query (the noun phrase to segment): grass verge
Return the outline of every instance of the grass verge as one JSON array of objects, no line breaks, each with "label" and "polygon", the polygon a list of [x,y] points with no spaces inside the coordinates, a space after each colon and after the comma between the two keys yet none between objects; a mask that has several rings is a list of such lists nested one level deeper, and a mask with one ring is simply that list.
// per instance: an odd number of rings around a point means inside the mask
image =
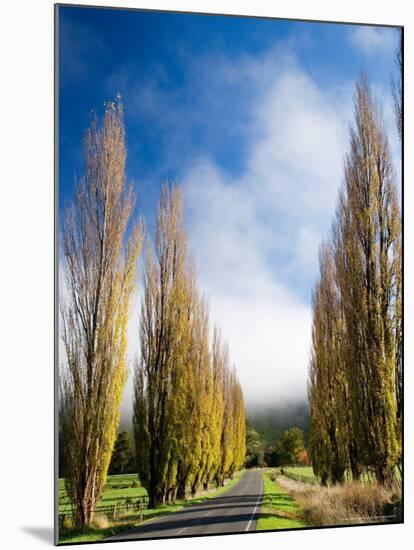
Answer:
[{"label": "grass verge", "polygon": [[227,491],[238,482],[244,471],[240,471],[235,474],[233,479],[228,481],[225,486],[205,492],[194,498],[178,501],[160,506],[156,509],[147,509],[143,510],[143,520],[141,521],[139,512],[132,512],[124,514],[115,519],[111,519],[99,514],[97,514],[93,525],[87,529],[80,530],[74,529],[65,529],[60,532],[59,543],[64,544],[69,543],[88,542],[99,541],[134,528],[146,522],[180,510],[186,507],[201,503],[205,501],[219,496]]},{"label": "grass verge", "polygon": [[[401,499],[401,492],[398,484],[392,487],[384,487],[375,482],[370,483],[358,482],[350,482],[330,487],[312,486],[304,487],[297,483],[297,489],[291,484],[290,493],[298,503],[302,511],[302,517],[307,524],[314,526],[354,525],[360,524],[393,522],[400,521],[399,512],[401,508],[398,504]],[[282,477],[279,482],[282,483]]]},{"label": "grass verge", "polygon": [[257,531],[267,530],[286,529],[305,527],[305,523],[300,518],[301,510],[292,496],[275,481],[271,479],[272,472],[268,470],[263,475],[263,499],[259,517],[256,526]]}]

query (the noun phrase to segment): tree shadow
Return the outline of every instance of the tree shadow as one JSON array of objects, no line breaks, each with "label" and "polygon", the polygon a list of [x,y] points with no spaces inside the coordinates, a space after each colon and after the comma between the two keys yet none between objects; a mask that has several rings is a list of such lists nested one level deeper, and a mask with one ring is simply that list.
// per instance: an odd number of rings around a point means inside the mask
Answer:
[{"label": "tree shadow", "polygon": [[[199,528],[212,527],[212,531],[202,534],[219,534],[235,532],[236,533],[242,531],[248,523],[252,517],[252,513],[243,512],[238,514],[236,510],[234,514],[214,516],[198,516],[191,518],[183,517],[173,514],[161,517],[159,521],[138,526],[127,532],[110,538],[113,540],[122,540],[148,538],[177,537],[180,533],[180,529],[186,528],[188,530],[186,535],[199,534]],[[232,530],[230,527],[236,524]],[[195,533],[191,532],[195,527]]]}]

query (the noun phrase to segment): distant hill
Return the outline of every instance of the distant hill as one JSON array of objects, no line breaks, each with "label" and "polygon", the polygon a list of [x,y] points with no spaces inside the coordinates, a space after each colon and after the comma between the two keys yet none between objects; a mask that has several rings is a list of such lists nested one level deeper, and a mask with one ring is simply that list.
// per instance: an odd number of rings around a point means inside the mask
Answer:
[{"label": "distant hill", "polygon": [[247,418],[253,429],[257,431],[263,440],[270,446],[274,446],[276,442],[284,431],[294,426],[301,428],[305,433],[305,443],[308,439],[309,427],[309,405],[307,401],[303,401],[284,405],[264,406],[250,406],[246,407]]},{"label": "distant hill", "polygon": [[[274,405],[262,406],[246,405],[246,412],[247,419],[252,428],[257,431],[263,441],[269,446],[274,446],[276,441],[280,438],[281,434],[287,429],[296,426],[304,430],[305,434],[305,443],[308,439],[309,425],[309,406],[307,401],[302,401],[283,405]],[[133,432],[132,420],[122,417],[118,431],[128,431],[132,436]]]}]

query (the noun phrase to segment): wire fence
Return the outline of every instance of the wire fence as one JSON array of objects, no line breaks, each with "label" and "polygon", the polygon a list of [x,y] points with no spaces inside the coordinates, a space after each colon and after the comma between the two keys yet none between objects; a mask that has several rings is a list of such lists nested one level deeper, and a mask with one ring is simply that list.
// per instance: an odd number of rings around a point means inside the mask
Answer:
[{"label": "wire fence", "polygon": [[316,477],[308,476],[288,471],[282,468],[281,469],[281,474],[286,477],[298,482],[305,483],[313,485],[319,485],[319,481]]},{"label": "wire fence", "polygon": [[[127,513],[136,512],[140,513],[140,518],[142,521],[144,510],[148,508],[148,497],[141,497],[141,498],[133,501],[117,502],[114,505],[102,506],[91,512],[94,514],[101,514],[113,519],[120,515]],[[66,512],[59,512],[59,527],[62,528],[67,520],[73,523],[74,515],[74,511]]]},{"label": "wire fence", "polygon": [[[285,468],[280,468],[280,473],[284,476],[293,480],[296,481],[313,485],[320,485],[320,479],[315,476],[309,476],[294,472],[286,470]],[[375,482],[375,475],[371,472],[363,472],[361,479],[365,484],[370,484]],[[401,488],[402,485],[401,474],[397,474],[393,482],[397,486]],[[352,476],[349,471],[345,473],[345,481],[352,481]]]}]

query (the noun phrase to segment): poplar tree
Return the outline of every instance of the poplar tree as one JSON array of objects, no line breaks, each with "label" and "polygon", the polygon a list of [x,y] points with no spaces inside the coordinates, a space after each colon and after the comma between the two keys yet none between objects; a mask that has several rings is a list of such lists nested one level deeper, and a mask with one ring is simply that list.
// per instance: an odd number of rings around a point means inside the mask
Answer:
[{"label": "poplar tree", "polygon": [[222,337],[219,329],[215,326],[214,330],[211,354],[212,383],[213,389],[213,395],[211,405],[211,410],[209,428],[210,443],[205,477],[204,478],[204,487],[208,488],[208,483],[214,479],[219,486],[218,474],[221,462],[221,442],[224,412],[224,401],[223,372],[224,368],[222,354]]},{"label": "poplar tree", "polygon": [[193,267],[187,276],[187,290],[186,299],[187,303],[186,328],[186,335],[181,340],[182,359],[176,362],[180,370],[175,377],[173,386],[172,413],[174,421],[173,431],[175,444],[175,448],[170,458],[171,464],[176,464],[176,481],[172,480],[172,492],[174,493],[174,485],[178,486],[176,493],[178,498],[185,498],[190,485],[193,481],[196,474],[201,457],[201,412],[203,401],[200,373],[201,363],[204,359],[203,346],[201,339],[201,324],[207,320],[201,318],[200,302],[195,283],[195,270]]},{"label": "poplar tree", "polygon": [[106,104],[103,126],[99,127],[95,116],[84,138],[85,175],[76,186],[73,204],[66,212],[62,228],[63,254],[62,259],[68,295],[61,306],[61,331],[67,363],[61,377],[60,414],[61,431],[65,450],[65,482],[68,495],[74,508],[74,519],[77,526],[89,525],[93,518],[93,512],[103,492],[119,421],[121,393],[127,376],[126,366],[127,327],[130,299],[134,286],[135,263],[141,247],[141,232],[139,226],[134,227],[124,247],[124,238],[133,208],[132,188],[126,184],[125,171],[126,148],[122,105],[119,99]]},{"label": "poplar tree", "polygon": [[338,210],[336,262],[348,341],[347,377],[350,390],[354,429],[361,458],[365,466],[374,468],[378,481],[382,483],[392,480],[401,450],[401,437],[398,419],[397,392],[400,327],[401,221],[395,186],[395,176],[391,161],[388,142],[379,107],[374,104],[366,75],[362,75],[357,84],[355,102],[355,126],[351,129],[350,150],[345,160],[344,173],[344,187]]},{"label": "poplar tree", "polygon": [[401,217],[396,193],[395,176],[391,160],[387,137],[379,107],[373,100],[367,78],[363,74],[357,83],[354,107],[355,122],[350,134],[350,149],[344,161],[344,181],[341,189],[329,248],[323,245],[320,258],[320,278],[315,288],[313,300],[313,327],[309,393],[311,405],[311,452],[315,470],[325,483],[339,481],[342,477],[334,475],[334,465],[341,463],[341,471],[348,462],[354,479],[359,479],[363,469],[373,471],[379,483],[388,483],[394,479],[396,466],[401,462],[402,428],[402,329],[401,260]]},{"label": "poplar tree", "polygon": [[315,474],[321,478],[322,484],[343,482],[348,463],[347,441],[350,434],[347,430],[346,407],[346,386],[344,376],[342,339],[343,335],[343,325],[338,292],[332,247],[330,243],[323,243],[319,252],[319,280],[314,288],[312,304],[313,314],[312,339],[312,352],[310,368],[310,385],[309,389],[311,409],[311,426],[310,449]]},{"label": "poplar tree", "polygon": [[216,474],[216,482],[217,486],[223,486],[225,479],[228,475],[233,459],[232,437],[233,435],[233,422],[230,385],[229,356],[227,343],[220,340],[219,347],[217,351],[217,360],[220,371],[221,379],[221,385],[223,404],[222,420],[220,428],[219,451],[219,459]]},{"label": "poplar tree", "polygon": [[168,186],[163,187],[157,222],[157,239],[155,259],[149,246],[147,252],[144,277],[144,297],[141,310],[140,339],[141,356],[136,368],[135,380],[134,423],[138,473],[143,485],[148,491],[150,508],[164,502],[187,497],[190,490],[194,496],[202,484],[205,489],[213,478],[217,484],[224,484],[224,480],[243,465],[245,452],[245,425],[243,395],[235,371],[230,371],[227,347],[215,329],[211,350],[209,340],[209,314],[206,300],[201,296],[197,286],[195,265],[187,251],[187,238],[184,226],[183,198],[181,190],[175,184],[170,191]]},{"label": "poplar tree", "polygon": [[231,478],[235,472],[241,469],[245,462],[246,450],[246,423],[244,401],[242,389],[237,377],[235,369],[234,368],[233,387],[233,391],[234,395],[233,399],[234,407],[234,459],[230,474]]},{"label": "poplar tree", "polygon": [[211,430],[212,420],[211,416],[214,396],[213,391],[213,376],[210,351],[209,346],[209,316],[208,307],[205,297],[199,297],[197,301],[196,315],[194,321],[194,328],[192,344],[193,357],[195,368],[195,375],[196,383],[195,392],[197,419],[195,427],[197,431],[192,435],[191,445],[192,449],[190,451],[194,458],[192,475],[191,480],[191,492],[193,496],[196,494],[201,484],[205,482],[209,465],[210,450],[212,445]]},{"label": "poplar tree", "polygon": [[403,91],[402,87],[403,67],[403,29],[398,30],[399,35],[398,46],[395,53],[395,63],[398,73],[397,82],[392,78],[392,89],[394,112],[396,125],[400,141],[402,141],[403,125]]},{"label": "poplar tree", "polygon": [[[397,272],[397,299],[396,303],[397,319],[397,352],[396,387],[397,411],[399,430],[402,434],[402,418],[403,410],[402,395],[403,391],[402,384],[402,357],[403,353],[402,332],[402,283],[401,272]],[[393,95],[395,120],[400,142],[402,145],[403,133],[403,29],[398,29],[399,37],[398,44],[395,55],[395,64],[398,72],[397,81],[392,80],[392,91]]]},{"label": "poplar tree", "polygon": [[220,459],[216,475],[216,482],[218,486],[223,485],[226,478],[228,477],[232,478],[235,471],[239,469],[244,462],[246,451],[245,441],[246,435],[243,395],[236,374],[235,369],[230,369],[228,347],[226,343],[221,343],[221,347],[218,357],[221,368],[223,399],[223,412],[220,443]]},{"label": "poplar tree", "polygon": [[164,184],[157,218],[156,259],[148,245],[144,278],[144,297],[141,310],[140,337],[141,360],[136,370],[135,383],[134,418],[138,464],[141,481],[148,491],[150,507],[154,508],[165,500],[169,486],[175,482],[177,464],[170,461],[171,455],[177,445],[176,438],[172,397],[172,388],[176,385],[178,375],[183,373],[183,366],[188,326],[188,304],[186,300],[187,240],[184,228],[182,193],[175,184],[171,190]]}]

